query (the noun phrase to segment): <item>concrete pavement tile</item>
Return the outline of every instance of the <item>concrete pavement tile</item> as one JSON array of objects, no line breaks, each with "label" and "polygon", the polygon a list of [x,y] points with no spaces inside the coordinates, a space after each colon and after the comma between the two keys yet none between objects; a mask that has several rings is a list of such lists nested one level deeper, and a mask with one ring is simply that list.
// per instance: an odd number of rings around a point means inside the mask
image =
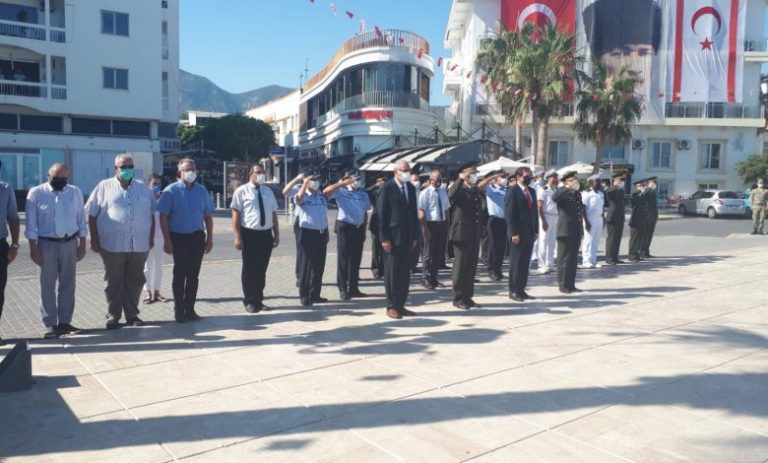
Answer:
[{"label": "concrete pavement tile", "polygon": [[635,337],[644,334],[642,330],[625,325],[621,327],[609,322],[605,324],[603,312],[598,314],[591,314],[571,320],[567,319],[525,327],[516,328],[516,332],[526,331],[536,335],[559,339],[587,346],[594,346],[617,342]]},{"label": "concrete pavement tile", "polygon": [[57,344],[44,342],[38,343],[30,343],[33,373],[36,376],[78,376],[90,374],[89,372],[71,351],[61,344]]},{"label": "concrete pavement tile", "polygon": [[107,372],[96,374],[106,387],[129,408],[150,404],[253,382],[253,379],[238,369],[212,356],[205,356]]},{"label": "concrete pavement tile", "polygon": [[633,461],[650,463],[703,461],[720,462],[763,462],[768,454],[768,436],[756,434],[715,420],[702,417],[671,407],[645,405],[638,403],[612,407],[557,428],[560,432]]},{"label": "concrete pavement tile", "polygon": [[118,412],[89,419],[73,424],[64,426],[54,423],[48,423],[35,430],[15,434],[6,439],[0,439],[0,455],[5,463],[90,463],[95,462],[126,463],[151,463],[168,461],[170,456],[157,442],[155,438],[142,430],[139,424],[126,412]]},{"label": "concrete pavement tile", "polygon": [[[576,326],[582,322],[591,325],[602,325],[611,326],[620,333],[623,329],[627,333],[651,333],[684,325],[701,319],[698,315],[686,317],[655,309],[655,302],[649,302],[622,308],[618,308],[591,314],[582,319],[573,321]],[[655,310],[651,317],[647,310]]]},{"label": "concrete pavement tile", "polygon": [[586,385],[581,382],[546,372],[542,366],[520,368],[447,387],[447,391],[462,395],[471,403],[481,408],[486,407],[508,414],[545,428],[552,428],[614,404],[627,400],[628,396],[604,388]]},{"label": "concrete pavement tile", "polygon": [[322,415],[264,384],[251,384],[242,386],[206,393],[132,409],[132,413],[138,418],[143,430],[165,445],[175,458],[182,458],[296,427],[319,421]]},{"label": "concrete pavement tile", "polygon": [[475,463],[498,463],[521,462],[531,463],[542,462],[596,463],[619,463],[632,461],[555,432],[547,432],[535,435],[468,461]]}]

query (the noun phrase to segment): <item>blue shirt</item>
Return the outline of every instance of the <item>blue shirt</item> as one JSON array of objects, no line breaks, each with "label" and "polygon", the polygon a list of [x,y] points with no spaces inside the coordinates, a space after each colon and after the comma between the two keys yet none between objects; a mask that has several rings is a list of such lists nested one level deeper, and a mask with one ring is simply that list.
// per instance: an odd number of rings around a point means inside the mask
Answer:
[{"label": "blue shirt", "polygon": [[485,191],[487,203],[487,208],[489,215],[498,218],[505,218],[505,211],[504,207],[505,203],[505,197],[507,189],[506,187],[499,187],[495,185],[489,185]]},{"label": "blue shirt", "polygon": [[166,187],[157,205],[157,211],[168,216],[170,232],[187,234],[205,230],[205,216],[213,213],[213,207],[207,188],[195,182],[190,188],[180,180]]},{"label": "blue shirt", "polygon": [[7,226],[8,222],[18,222],[19,219],[14,189],[9,184],[4,182],[0,182],[0,239],[7,238],[9,233]]},{"label": "blue shirt", "polygon": [[87,230],[84,206],[83,195],[80,189],[73,185],[67,185],[60,191],[54,191],[49,183],[44,183],[29,190],[26,203],[26,221],[25,236],[30,240],[36,240],[41,237],[54,238],[63,238],[77,235],[81,238],[87,237]]},{"label": "blue shirt", "polygon": [[308,190],[304,195],[302,204],[296,203],[296,207],[299,226],[302,228],[314,230],[324,230],[328,228],[327,213],[327,201],[325,197],[322,193],[318,192],[310,193]]},{"label": "blue shirt", "polygon": [[343,187],[336,190],[331,197],[336,200],[339,210],[338,216],[337,220],[357,226],[361,226],[364,222],[366,213],[371,208],[370,200],[367,193],[361,189],[357,189],[351,190],[346,187]]}]

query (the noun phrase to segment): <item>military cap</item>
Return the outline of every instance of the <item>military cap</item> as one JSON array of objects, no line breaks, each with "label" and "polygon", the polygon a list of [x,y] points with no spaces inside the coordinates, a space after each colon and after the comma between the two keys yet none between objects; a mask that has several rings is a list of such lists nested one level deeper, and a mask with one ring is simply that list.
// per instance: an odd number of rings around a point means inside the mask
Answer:
[{"label": "military cap", "polygon": [[590,176],[589,176],[587,180],[590,181],[598,181],[601,179],[601,175],[598,173]]},{"label": "military cap", "polygon": [[575,171],[570,171],[565,173],[561,176],[561,180],[565,181],[571,178],[576,178],[577,176],[577,172]]},{"label": "military cap", "polygon": [[360,177],[361,175],[360,171],[357,169],[350,169],[345,172],[345,177]]},{"label": "military cap", "polygon": [[543,176],[545,172],[543,168],[539,166],[535,166],[532,170],[532,174],[536,177]]},{"label": "military cap", "polygon": [[315,177],[320,175],[319,170],[315,168],[311,167],[312,168],[307,168],[304,172],[305,177]]},{"label": "military cap", "polygon": [[645,182],[654,181],[654,182],[657,181],[658,176],[653,176],[648,178],[647,179],[646,177]]},{"label": "military cap", "polygon": [[466,166],[461,170],[462,175],[463,174],[477,173],[478,172],[477,165],[474,163],[471,164]]},{"label": "military cap", "polygon": [[625,175],[620,173],[614,173],[612,176],[613,179],[619,178],[623,180],[624,178],[625,180]]},{"label": "military cap", "polygon": [[549,178],[553,177],[558,178],[558,175],[556,170],[554,169],[550,169],[544,174],[545,178]]},{"label": "military cap", "polygon": [[645,183],[647,179],[638,179],[633,182],[633,185],[638,185],[643,184]]}]

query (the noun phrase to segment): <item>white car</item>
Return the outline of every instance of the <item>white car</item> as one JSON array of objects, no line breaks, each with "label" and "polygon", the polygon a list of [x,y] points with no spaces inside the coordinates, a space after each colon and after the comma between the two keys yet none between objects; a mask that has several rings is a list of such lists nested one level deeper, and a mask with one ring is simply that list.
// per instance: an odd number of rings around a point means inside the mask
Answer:
[{"label": "white car", "polygon": [[744,199],[740,199],[740,196],[738,192],[727,190],[702,190],[695,193],[686,199],[681,199],[678,208],[680,215],[705,215],[713,219],[724,215],[745,216],[749,213],[746,207]]}]

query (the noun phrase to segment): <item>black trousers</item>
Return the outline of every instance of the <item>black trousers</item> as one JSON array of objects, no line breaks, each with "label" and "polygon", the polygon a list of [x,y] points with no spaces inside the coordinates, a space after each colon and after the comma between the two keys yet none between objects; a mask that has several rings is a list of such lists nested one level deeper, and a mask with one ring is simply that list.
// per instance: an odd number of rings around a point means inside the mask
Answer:
[{"label": "black trousers", "polygon": [[173,248],[173,257],[174,261],[172,286],[174,298],[174,309],[177,314],[193,313],[199,284],[199,275],[205,250],[206,237],[204,232],[199,231],[191,234],[171,233],[171,240]]},{"label": "black trousers", "polygon": [[520,295],[524,293],[528,281],[530,265],[534,243],[531,239],[525,240],[521,239],[519,244],[510,246],[509,288],[510,294],[515,294]]},{"label": "black trousers", "polygon": [[411,255],[410,268],[412,272],[415,272],[418,266],[420,256],[421,256],[423,248],[423,237],[420,229],[419,234],[417,241],[416,247],[412,250]]},{"label": "black trousers", "polygon": [[489,219],[487,229],[489,245],[488,260],[488,273],[493,276],[502,277],[502,267],[506,250],[507,240],[507,228],[505,219],[492,216]]},{"label": "black trousers", "polygon": [[650,256],[650,247],[655,231],[657,220],[650,220],[645,228],[643,245],[640,250],[640,256]]},{"label": "black trousers", "polygon": [[[294,220],[293,227],[294,239],[296,256],[298,256],[300,251],[299,234],[299,230],[300,230],[298,218]],[[296,282],[297,288],[299,283],[299,258],[296,259],[295,268]]]},{"label": "black trousers", "polygon": [[645,241],[645,237],[646,229],[644,225],[639,226],[630,226],[629,254],[630,258],[634,258],[639,256],[642,252]]},{"label": "black trousers", "polygon": [[273,248],[273,235],[272,230],[259,231],[246,228],[241,228],[241,233],[243,242],[242,255],[243,263],[241,275],[241,280],[244,297],[242,302],[246,305],[254,305],[261,308],[264,295],[263,295],[266,279],[266,274]]},{"label": "black trousers", "polygon": [[383,276],[384,272],[384,253],[382,247],[381,242],[378,235],[372,233],[371,250],[372,254],[371,265],[372,275],[376,278]]},{"label": "black trousers", "polygon": [[452,241],[453,246],[454,262],[452,276],[452,281],[454,292],[454,302],[469,302],[472,298],[474,294],[474,282],[478,262],[479,244],[479,236],[478,239],[463,241]]},{"label": "black trousers", "polygon": [[431,240],[424,239],[423,248],[423,257],[422,262],[423,278],[425,282],[435,285],[437,284],[437,277],[439,270],[445,259],[445,248],[448,230],[446,221],[427,221],[426,226],[431,236]]},{"label": "black trousers", "polygon": [[0,319],[2,316],[5,298],[5,291],[7,283],[7,277],[8,275],[7,271],[9,263],[8,262],[8,256],[9,246],[6,239],[0,239]]},{"label": "black trousers", "polygon": [[300,228],[299,235],[300,250],[297,256],[299,264],[299,294],[302,299],[316,299],[320,297],[322,286],[322,280],[325,267],[327,245],[329,237],[327,229],[322,231]]},{"label": "black trousers", "polygon": [[387,308],[394,308],[398,310],[404,309],[409,291],[410,281],[410,270],[411,254],[412,250],[410,246],[393,246],[390,253],[384,253],[384,277],[386,304]]},{"label": "black trousers", "polygon": [[337,244],[337,284],[338,288],[341,293],[353,293],[359,291],[359,272],[362,256],[366,230],[363,225],[357,226],[343,222],[337,222],[336,226]]},{"label": "black trousers", "polygon": [[572,237],[557,237],[557,277],[559,289],[574,289],[575,285],[577,266],[577,260],[581,239]]},{"label": "black trousers", "polygon": [[606,224],[607,231],[606,240],[606,261],[619,261],[620,245],[624,227],[624,218]]}]

